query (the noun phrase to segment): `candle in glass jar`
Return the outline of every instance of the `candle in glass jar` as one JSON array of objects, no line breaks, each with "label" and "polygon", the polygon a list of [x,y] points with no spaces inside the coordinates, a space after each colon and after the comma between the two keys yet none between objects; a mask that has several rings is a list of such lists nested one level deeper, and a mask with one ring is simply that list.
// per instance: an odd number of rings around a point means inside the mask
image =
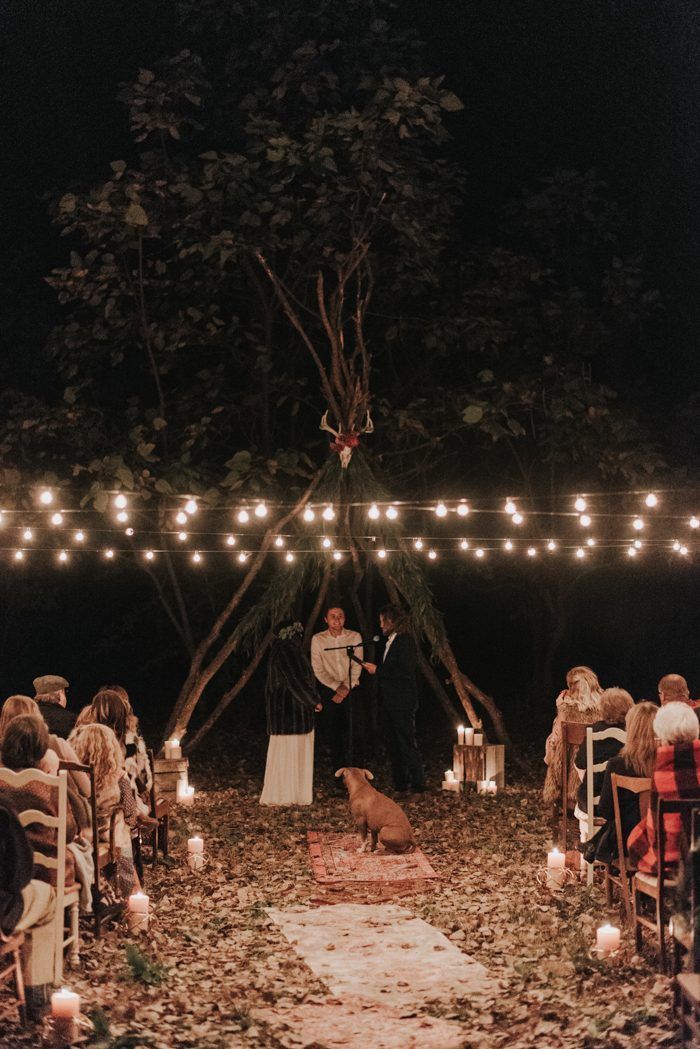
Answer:
[{"label": "candle in glass jar", "polygon": [[596,934],[596,947],[599,953],[606,956],[612,952],[618,950],[620,946],[620,929],[611,925],[608,923],[598,928]]},{"label": "candle in glass jar", "polygon": [[194,800],[194,787],[180,781],[177,786],[177,803],[187,807],[193,806]]},{"label": "candle in glass jar", "polygon": [[51,1013],[55,1046],[70,1046],[76,1041],[78,1034],[78,1020],[80,1013],[80,999],[78,995],[62,987],[61,990],[53,993],[51,997]]},{"label": "candle in glass jar", "polygon": [[139,932],[148,930],[149,918],[149,896],[141,892],[137,892],[129,896],[128,905],[128,924],[130,932]]},{"label": "candle in glass jar", "polygon": [[464,734],[464,744],[470,746],[474,745],[474,729],[470,727],[465,729]]},{"label": "candle in glass jar", "polygon": [[461,725],[457,728],[458,736],[458,745],[464,745],[465,739],[465,727]]},{"label": "candle in glass jar", "polygon": [[203,847],[203,839],[197,835],[192,838],[188,839],[188,865],[192,871],[196,871],[201,870],[204,864]]},{"label": "candle in glass jar", "polygon": [[170,760],[181,759],[182,753],[179,739],[165,741],[164,747],[166,760]]},{"label": "candle in glass jar", "polygon": [[559,888],[564,884],[565,876],[565,854],[559,851],[555,846],[548,854],[547,859],[547,871],[546,884],[548,889]]}]

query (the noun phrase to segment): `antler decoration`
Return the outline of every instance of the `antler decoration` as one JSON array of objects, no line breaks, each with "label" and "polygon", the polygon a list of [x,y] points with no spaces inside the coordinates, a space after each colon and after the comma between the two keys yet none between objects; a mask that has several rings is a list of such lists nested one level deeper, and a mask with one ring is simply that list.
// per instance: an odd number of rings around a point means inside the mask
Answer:
[{"label": "antler decoration", "polygon": [[369,410],[366,414],[365,421],[361,428],[344,431],[338,431],[328,424],[329,411],[327,409],[322,418],[319,428],[332,434],[335,439],[329,447],[339,455],[341,466],[345,470],[351,459],[353,450],[358,446],[360,434],[373,434],[374,427]]}]

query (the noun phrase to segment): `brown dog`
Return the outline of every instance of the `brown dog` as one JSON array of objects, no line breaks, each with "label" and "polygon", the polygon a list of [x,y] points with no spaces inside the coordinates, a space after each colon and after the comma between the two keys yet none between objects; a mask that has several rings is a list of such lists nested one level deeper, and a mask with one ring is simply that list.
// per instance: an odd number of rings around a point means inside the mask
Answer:
[{"label": "brown dog", "polygon": [[[388,852],[401,853],[412,851],[415,847],[412,831],[407,817],[398,804],[373,788],[368,781],[374,778],[369,770],[351,767],[338,769],[334,776],[342,777],[349,794],[350,810],[357,828],[361,835],[363,843],[358,852],[376,851],[378,840]],[[371,836],[368,840],[368,829]]]}]

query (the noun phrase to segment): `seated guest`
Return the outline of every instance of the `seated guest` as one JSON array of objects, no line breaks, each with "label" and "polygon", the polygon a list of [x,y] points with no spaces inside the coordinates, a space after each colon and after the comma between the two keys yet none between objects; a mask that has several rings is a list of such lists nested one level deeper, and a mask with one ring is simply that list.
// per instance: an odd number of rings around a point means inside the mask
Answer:
[{"label": "seated guest", "polygon": [[[600,719],[592,725],[593,733],[598,734],[605,733],[602,738],[593,740],[593,797],[594,811],[596,816],[605,771],[608,761],[619,753],[626,741],[625,724],[626,715],[635,703],[627,690],[617,687],[611,687],[603,691],[599,701],[599,709]],[[575,760],[575,766],[582,779],[578,790],[576,814],[580,820],[587,815],[587,765],[586,742],[579,747]]]},{"label": "seated guest", "polygon": [[118,695],[124,703],[127,715],[125,733],[123,741],[125,752],[125,768],[136,797],[142,802],[146,813],[150,812],[150,793],[152,785],[152,772],[145,740],[141,734],[138,719],[134,713],[127,691],[120,685],[108,685],[99,691],[110,691]]},{"label": "seated guest", "polygon": [[[567,688],[558,695],[556,702],[556,715],[554,719],[551,732],[546,742],[544,759],[547,769],[543,791],[543,800],[556,808],[561,803],[562,793],[562,761],[563,755],[562,722],[575,722],[585,724],[592,724],[600,719],[599,703],[602,690],[596,674],[592,669],[586,666],[575,666],[568,671],[566,677]],[[569,806],[573,810],[580,781],[574,766],[574,755],[569,758],[567,787]]]},{"label": "seated guest", "polygon": [[66,690],[69,686],[68,680],[58,675],[44,675],[34,679],[35,698],[40,707],[42,715],[51,733],[62,738],[67,738],[74,726],[76,715],[66,708],[67,701]]},{"label": "seated guest", "polygon": [[[42,719],[32,715],[19,715],[10,722],[3,738],[1,754],[3,766],[17,772],[27,769],[39,769],[48,748],[49,731]],[[38,781],[32,781],[22,787],[13,787],[0,780],[0,801],[18,814],[26,809],[35,809],[52,816],[58,816],[57,802],[53,788]],[[57,851],[54,829],[33,822],[26,828],[30,843],[35,851],[55,859]],[[54,885],[56,880],[55,871],[37,864],[33,876]],[[69,805],[66,814],[66,844],[72,842],[76,835],[76,825]],[[66,850],[66,885],[74,883],[74,863],[72,853]]]},{"label": "seated guest", "polygon": [[13,810],[0,803],[0,934],[8,937],[17,932],[24,932],[25,936],[21,951],[21,962],[25,985],[26,1005],[30,1018],[37,1021],[41,1020],[48,1003],[53,978],[55,893],[49,884],[34,878],[33,851],[27,835]]},{"label": "seated guest", "polygon": [[70,740],[80,760],[93,766],[94,772],[99,842],[107,843],[110,838],[110,826],[113,813],[119,807],[114,824],[115,843],[117,848],[117,859],[115,877],[115,887],[120,898],[125,898],[133,892],[140,890],[140,884],[135,870],[130,828],[137,826],[138,816],[134,796],[125,773],[122,750],[113,731],[104,724],[82,724],[72,733]]},{"label": "seated guest", "polygon": [[[626,731],[626,741],[621,751],[609,760],[604,774],[599,803],[596,808],[596,815],[607,822],[589,842],[594,851],[587,859],[606,863],[615,859],[618,853],[613,801],[611,775],[616,774],[621,776],[651,778],[655,765],[657,745],[653,725],[658,708],[654,703],[642,702],[628,710],[625,721]],[[625,844],[632,829],[640,820],[639,795],[622,787],[618,792],[622,837]]]},{"label": "seated guest", "polygon": [[667,674],[662,677],[658,684],[658,693],[660,702],[662,706],[672,702],[681,702],[690,704],[689,688],[686,679],[680,675],[676,674]]},{"label": "seated guest", "polygon": [[[700,799],[700,748],[698,719],[689,704],[681,702],[668,702],[661,707],[654,719],[654,732],[659,742],[653,776],[650,806],[645,819],[639,822],[630,833],[627,844],[631,865],[646,873],[655,873],[657,864],[657,800]],[[679,862],[682,818],[677,812],[665,815],[665,859],[670,863]]]}]

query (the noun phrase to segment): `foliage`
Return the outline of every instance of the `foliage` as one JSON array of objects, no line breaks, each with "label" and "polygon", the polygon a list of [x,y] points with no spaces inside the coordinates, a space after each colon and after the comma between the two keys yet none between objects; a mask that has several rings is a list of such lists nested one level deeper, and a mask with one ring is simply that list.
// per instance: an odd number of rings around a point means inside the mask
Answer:
[{"label": "foliage", "polygon": [[158,961],[153,959],[137,945],[133,943],[128,943],[125,949],[125,954],[131,977],[135,981],[150,986],[154,986],[163,982],[167,976],[168,969]]}]

